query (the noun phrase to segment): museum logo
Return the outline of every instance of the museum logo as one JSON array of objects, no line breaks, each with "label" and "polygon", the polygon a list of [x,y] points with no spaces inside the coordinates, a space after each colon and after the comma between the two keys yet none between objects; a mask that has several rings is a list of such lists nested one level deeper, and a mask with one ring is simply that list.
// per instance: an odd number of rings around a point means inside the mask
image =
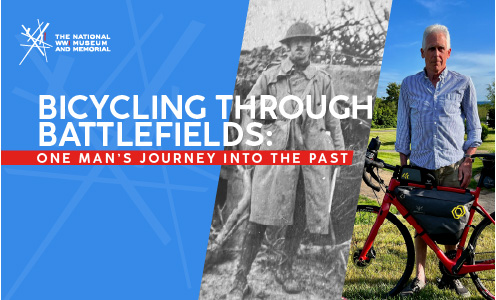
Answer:
[{"label": "museum logo", "polygon": [[109,45],[110,40],[110,36],[108,34],[96,33],[98,34],[78,33],[73,33],[71,34],[67,33],[65,34],[55,34],[55,52],[111,52]]},{"label": "museum logo", "polygon": [[31,28],[26,28],[23,24],[22,27],[25,30],[21,34],[27,38],[27,42],[19,44],[23,47],[27,47],[28,49],[21,62],[18,64],[21,65],[25,59],[31,52],[35,47],[39,51],[46,61],[48,61],[46,49],[52,47],[52,45],[46,43],[46,31],[50,23],[46,23],[42,22],[40,24],[39,18],[37,21],[38,25],[35,31],[31,33]]},{"label": "museum logo", "polygon": [[39,52],[44,58],[46,62],[48,62],[47,53],[47,49],[53,48],[55,52],[89,53],[106,53],[111,52],[110,45],[111,36],[106,33],[56,33],[51,36],[54,41],[51,45],[47,43],[47,29],[50,23],[41,22],[38,18],[37,22],[38,24],[36,29],[33,33],[31,28],[21,25],[24,30],[21,34],[26,38],[26,41],[20,44],[24,48],[29,48],[19,64],[20,65],[24,62],[25,58],[34,50]]}]

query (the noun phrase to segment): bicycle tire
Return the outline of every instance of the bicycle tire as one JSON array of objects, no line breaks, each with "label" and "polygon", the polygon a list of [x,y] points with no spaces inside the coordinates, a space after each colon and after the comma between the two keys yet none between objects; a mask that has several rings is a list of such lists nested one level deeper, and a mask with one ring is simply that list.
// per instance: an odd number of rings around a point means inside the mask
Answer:
[{"label": "bicycle tire", "polygon": [[[361,288],[346,289],[346,284],[344,296],[348,298],[359,298],[364,299],[390,297],[397,295],[407,284],[414,269],[415,257],[414,246],[411,235],[406,226],[393,214],[389,212],[375,239],[373,247],[375,254],[375,258],[370,258],[368,266],[361,266],[354,257],[361,251],[379,212],[379,207],[368,205],[358,205],[356,213],[354,230],[350,247],[350,252],[346,277],[346,282],[352,284],[367,285]],[[367,294],[363,294],[363,290],[370,291],[370,286],[374,286],[374,290]]]},{"label": "bicycle tire", "polygon": [[[490,259],[495,259],[495,226],[486,216],[475,228],[469,241],[469,243],[474,249],[474,255],[472,259],[474,263]],[[480,294],[486,299],[495,299],[495,269],[470,273],[471,278]],[[495,214],[494,212],[490,215],[494,220]]]}]

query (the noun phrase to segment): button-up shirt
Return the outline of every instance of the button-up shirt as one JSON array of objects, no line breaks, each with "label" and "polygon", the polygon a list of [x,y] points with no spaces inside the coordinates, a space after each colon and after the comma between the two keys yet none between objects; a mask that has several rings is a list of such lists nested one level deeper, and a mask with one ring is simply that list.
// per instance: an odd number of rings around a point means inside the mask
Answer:
[{"label": "button-up shirt", "polygon": [[[397,133],[395,150],[408,156],[411,163],[424,168],[434,170],[457,162],[464,156],[464,152],[470,147],[477,147],[481,145],[481,127],[478,114],[475,88],[470,78],[455,72],[446,69],[441,73],[439,82],[434,86],[426,74],[425,70],[416,74],[405,78],[402,83],[398,105],[397,124]],[[464,141],[465,128],[464,123],[466,119],[467,140]]]}]

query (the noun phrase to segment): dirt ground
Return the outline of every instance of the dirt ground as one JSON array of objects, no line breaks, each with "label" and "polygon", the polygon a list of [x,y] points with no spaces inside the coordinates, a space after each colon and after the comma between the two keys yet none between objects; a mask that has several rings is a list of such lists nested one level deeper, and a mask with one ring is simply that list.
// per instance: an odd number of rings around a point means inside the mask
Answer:
[{"label": "dirt ground", "polygon": [[[284,292],[281,287],[275,280],[273,273],[277,266],[277,255],[268,253],[267,249],[262,249],[254,263],[248,279],[252,292],[245,300],[262,299],[286,300],[313,299],[340,299],[345,272],[345,266],[341,261],[346,261],[343,255],[348,253],[348,242],[346,244],[334,247],[326,246],[304,245],[300,247],[298,256],[294,266],[294,274],[304,284],[305,289],[302,293],[290,295]],[[236,254],[236,258],[217,265],[205,272],[203,276],[199,299],[207,300],[214,299],[225,299],[225,294],[230,291],[239,258]]]}]

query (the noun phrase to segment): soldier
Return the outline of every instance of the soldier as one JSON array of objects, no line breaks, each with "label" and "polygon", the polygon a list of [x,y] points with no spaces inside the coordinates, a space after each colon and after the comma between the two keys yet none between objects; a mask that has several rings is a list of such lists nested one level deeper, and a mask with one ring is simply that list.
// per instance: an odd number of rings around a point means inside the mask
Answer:
[{"label": "soldier", "polygon": [[[311,47],[321,39],[310,25],[298,22],[292,25],[288,30],[285,38],[279,41],[289,47],[289,58],[263,72],[253,87],[246,101],[248,103],[254,99],[257,110],[256,119],[264,124],[262,128],[264,143],[259,150],[344,150],[344,142],[339,120],[331,116],[328,109],[322,119],[315,119],[308,117],[307,110],[317,113],[322,111],[322,106],[327,107],[334,94],[331,78],[326,72],[318,69],[310,63]],[[274,226],[287,226],[285,236],[283,260],[275,274],[276,281],[280,283],[286,293],[300,293],[303,289],[301,283],[293,276],[292,267],[301,239],[306,227],[312,233],[327,234],[329,227],[329,215],[328,210],[330,199],[331,166],[327,165],[301,166],[287,165],[256,166],[253,176],[250,217],[243,243],[242,253],[231,291],[227,294],[227,299],[242,299],[250,290],[247,283],[247,276],[261,245],[267,225]],[[294,95],[304,100],[310,94],[312,101],[309,107],[305,107],[301,116],[296,119],[288,120],[276,109],[277,119],[273,120],[270,116],[260,116],[260,95],[273,95],[279,102],[284,96]],[[287,101],[284,110],[289,113],[295,110],[294,103]]]}]

